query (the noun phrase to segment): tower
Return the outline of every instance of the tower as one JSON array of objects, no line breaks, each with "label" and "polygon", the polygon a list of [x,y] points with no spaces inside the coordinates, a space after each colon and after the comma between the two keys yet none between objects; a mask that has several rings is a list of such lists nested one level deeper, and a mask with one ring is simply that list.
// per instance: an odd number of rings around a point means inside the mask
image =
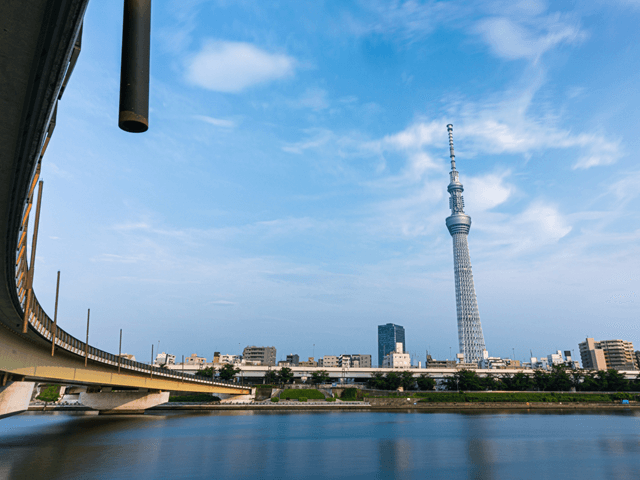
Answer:
[{"label": "tower", "polygon": [[464,357],[464,362],[476,362],[482,359],[485,344],[480,319],[474,285],[467,238],[471,224],[471,218],[464,213],[463,187],[459,180],[459,175],[456,169],[452,134],[454,126],[447,125],[449,140],[451,164],[450,181],[448,187],[451,216],[446,218],[446,225],[453,239],[454,267],[459,348]]}]

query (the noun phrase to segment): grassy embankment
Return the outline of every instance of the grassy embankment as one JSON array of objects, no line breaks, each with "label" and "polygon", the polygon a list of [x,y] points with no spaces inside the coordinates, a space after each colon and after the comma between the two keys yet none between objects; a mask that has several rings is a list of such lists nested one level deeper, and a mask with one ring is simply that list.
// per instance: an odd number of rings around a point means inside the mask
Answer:
[{"label": "grassy embankment", "polygon": [[284,389],[280,394],[280,399],[285,400],[290,400],[295,399],[299,401],[307,401],[307,399],[321,400],[325,399],[325,395],[316,389]]},{"label": "grassy embankment", "polygon": [[518,403],[523,402],[538,403],[542,402],[551,403],[558,403],[562,402],[571,403],[609,403],[618,402],[623,399],[632,400],[638,400],[639,395],[628,393],[613,393],[591,394],[569,393],[523,392],[506,393],[489,392],[405,392],[401,393],[391,393],[387,396],[377,398],[397,398],[410,397],[420,399],[419,402],[438,403],[456,403],[499,402]]}]

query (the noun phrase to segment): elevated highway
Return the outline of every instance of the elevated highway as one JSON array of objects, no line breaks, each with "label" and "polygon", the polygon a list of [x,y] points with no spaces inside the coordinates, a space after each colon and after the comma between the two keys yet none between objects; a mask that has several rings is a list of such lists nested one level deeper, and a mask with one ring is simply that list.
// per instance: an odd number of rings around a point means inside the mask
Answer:
[{"label": "elevated highway", "polygon": [[[41,163],[55,126],[57,107],[80,50],[81,27],[88,0],[3,0],[0,4],[0,417],[23,410],[26,390],[30,394],[35,381],[59,382],[89,385],[95,394],[116,388],[139,389],[141,396],[172,390],[195,392],[245,394],[251,391],[238,385],[171,371],[124,359],[91,346],[57,327],[41,306],[31,287],[35,264],[27,262],[29,217],[33,214]],[[112,410],[119,404],[110,402],[102,410]],[[37,232],[30,245],[36,244]]]}]

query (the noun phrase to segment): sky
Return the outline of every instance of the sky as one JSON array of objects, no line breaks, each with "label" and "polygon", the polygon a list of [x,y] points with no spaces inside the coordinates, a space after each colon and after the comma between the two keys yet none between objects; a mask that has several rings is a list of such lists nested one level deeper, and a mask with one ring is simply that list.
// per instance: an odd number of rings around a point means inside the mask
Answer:
[{"label": "sky", "polygon": [[81,56],[59,106],[56,128],[43,162],[44,191],[33,288],[48,314],[53,315],[56,272],[61,271],[59,326],[84,339],[87,309],[91,309],[90,344],[117,353],[119,329],[123,328],[123,351],[149,362],[152,348],[178,355],[238,354],[247,345],[276,346],[278,361],[291,352],[304,357],[352,353],[377,355],[377,324],[395,323],[406,327],[406,349],[422,363],[427,349],[437,359],[451,358],[458,350],[451,236],[444,225],[448,211],[448,123],[453,123],[457,165],[472,226],[468,239],[481,320],[489,355],[524,358],[577,348],[585,338],[630,340],[639,348],[640,168],[637,158],[640,123],[640,2],[634,0],[572,1],[312,1],[188,0],[154,2],[152,14],[150,126],[146,134],[125,133],[117,127],[123,4],[93,0],[86,13]]}]

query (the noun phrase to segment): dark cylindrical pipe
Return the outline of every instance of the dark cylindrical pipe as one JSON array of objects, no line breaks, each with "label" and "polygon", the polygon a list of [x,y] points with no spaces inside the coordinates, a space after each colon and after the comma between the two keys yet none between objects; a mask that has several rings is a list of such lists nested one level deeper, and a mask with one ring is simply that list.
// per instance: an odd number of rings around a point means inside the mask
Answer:
[{"label": "dark cylindrical pipe", "polygon": [[125,0],[124,5],[120,95],[119,118],[119,127],[127,132],[138,133],[146,131],[148,127],[149,85],[150,38],[151,0]]}]

